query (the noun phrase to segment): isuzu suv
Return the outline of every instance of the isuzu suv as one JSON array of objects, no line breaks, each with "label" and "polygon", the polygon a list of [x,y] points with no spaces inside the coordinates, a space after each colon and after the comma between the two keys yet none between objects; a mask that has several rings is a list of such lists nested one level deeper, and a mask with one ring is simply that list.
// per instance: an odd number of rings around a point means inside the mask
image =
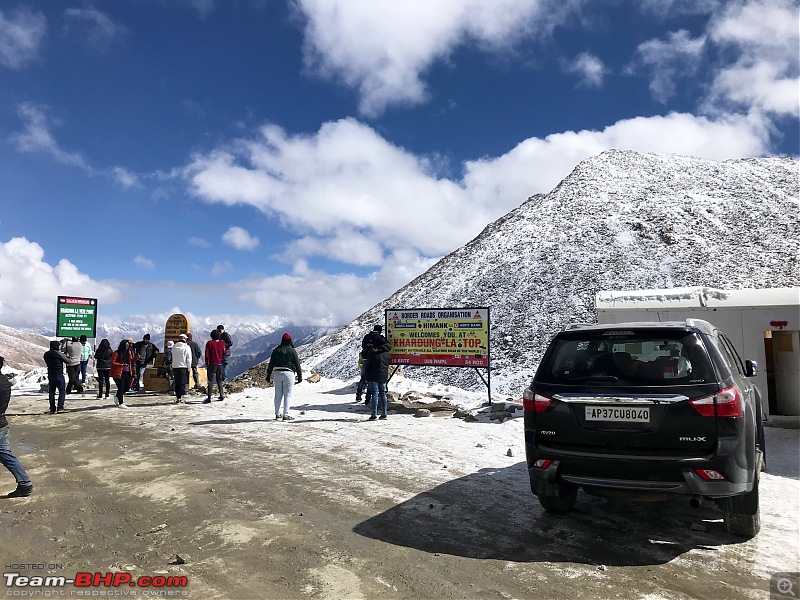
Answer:
[{"label": "isuzu suv", "polygon": [[573,325],[554,336],[523,399],[526,456],[532,490],[545,510],[566,513],[573,507],[579,488],[593,495],[634,499],[665,499],[683,494],[695,508],[708,499],[716,502],[729,532],[752,538],[760,529],[758,490],[759,474],[766,461],[760,394],[749,379],[757,374],[757,363],[741,360],[729,338],[707,321],[688,319],[683,322],[648,322],[596,325]]}]

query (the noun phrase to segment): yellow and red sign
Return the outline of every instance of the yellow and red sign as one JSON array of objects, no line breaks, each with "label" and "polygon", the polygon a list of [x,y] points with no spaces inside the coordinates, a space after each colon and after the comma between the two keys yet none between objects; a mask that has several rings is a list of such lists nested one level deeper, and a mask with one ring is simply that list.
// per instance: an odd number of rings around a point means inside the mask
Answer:
[{"label": "yellow and red sign", "polygon": [[446,308],[390,309],[385,312],[386,326],[386,336],[392,346],[390,364],[399,365],[478,367],[489,367],[489,307],[479,308]]}]

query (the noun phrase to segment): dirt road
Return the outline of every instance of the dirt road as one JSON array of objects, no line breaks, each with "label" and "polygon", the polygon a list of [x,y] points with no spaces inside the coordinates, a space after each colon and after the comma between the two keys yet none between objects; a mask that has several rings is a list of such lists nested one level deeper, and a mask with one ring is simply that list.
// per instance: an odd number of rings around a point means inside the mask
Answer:
[{"label": "dirt road", "polygon": [[[776,469],[763,477],[763,533],[747,543],[726,534],[719,514],[713,506],[693,510],[682,504],[615,504],[583,495],[569,519],[545,514],[529,491],[522,453],[507,457],[508,437],[522,434],[519,424],[496,425],[498,448],[485,448],[484,459],[464,459],[469,449],[437,439],[436,428],[484,426],[456,420],[394,415],[386,422],[367,423],[348,393],[316,389],[327,396],[314,404],[310,390],[298,406],[305,413],[293,422],[276,421],[263,399],[246,394],[210,405],[173,405],[170,397],[150,395],[132,396],[128,412],[94,400],[68,400],[71,411],[62,415],[41,415],[47,401],[38,395],[12,399],[12,443],[35,482],[35,494],[27,499],[0,499],[0,550],[8,573],[73,577],[79,572],[125,571],[133,576],[186,576],[187,587],[149,588],[127,586],[96,589],[119,597],[262,598],[767,598],[771,573],[798,570],[797,513],[800,495],[796,465],[797,431],[769,429],[767,440]],[[19,597],[44,588],[9,586],[6,575],[5,595]],[[88,590],[66,586],[64,595],[75,596]],[[1,481],[9,490],[14,486],[7,473]]]}]

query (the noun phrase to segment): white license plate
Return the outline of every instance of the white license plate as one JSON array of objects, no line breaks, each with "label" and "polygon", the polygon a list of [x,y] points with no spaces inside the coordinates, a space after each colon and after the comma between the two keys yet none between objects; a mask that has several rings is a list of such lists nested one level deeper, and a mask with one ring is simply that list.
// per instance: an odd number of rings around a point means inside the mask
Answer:
[{"label": "white license plate", "polygon": [[585,406],[585,416],[586,420],[599,421],[646,423],[650,423],[650,407],[602,406]]}]

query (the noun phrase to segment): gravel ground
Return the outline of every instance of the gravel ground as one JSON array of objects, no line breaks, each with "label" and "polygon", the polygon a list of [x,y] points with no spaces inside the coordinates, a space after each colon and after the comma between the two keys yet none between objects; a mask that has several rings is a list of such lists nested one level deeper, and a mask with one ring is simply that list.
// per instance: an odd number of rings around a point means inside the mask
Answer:
[{"label": "gravel ground", "polygon": [[[683,503],[613,503],[582,494],[568,518],[546,514],[530,493],[524,463],[521,419],[467,422],[461,419],[392,414],[387,421],[365,422],[364,406],[352,403],[352,383],[324,380],[297,386],[293,422],[275,421],[270,389],[249,389],[207,406],[193,395],[188,404],[174,405],[170,396],[132,394],[127,412],[104,401],[70,396],[66,415],[43,415],[47,400],[36,392],[15,395],[9,408],[13,446],[34,480],[35,494],[27,499],[0,499],[0,550],[8,573],[73,577],[79,572],[123,572],[133,576],[186,576],[186,588],[62,588],[66,596],[84,592],[205,598],[768,598],[770,576],[779,571],[798,571],[800,492],[797,430],[767,429],[770,470],[762,478],[762,532],[750,542],[728,535],[714,505],[693,510]],[[19,597],[56,589],[10,587],[6,578],[5,595]],[[10,490],[14,483],[6,473],[2,481]]]}]

